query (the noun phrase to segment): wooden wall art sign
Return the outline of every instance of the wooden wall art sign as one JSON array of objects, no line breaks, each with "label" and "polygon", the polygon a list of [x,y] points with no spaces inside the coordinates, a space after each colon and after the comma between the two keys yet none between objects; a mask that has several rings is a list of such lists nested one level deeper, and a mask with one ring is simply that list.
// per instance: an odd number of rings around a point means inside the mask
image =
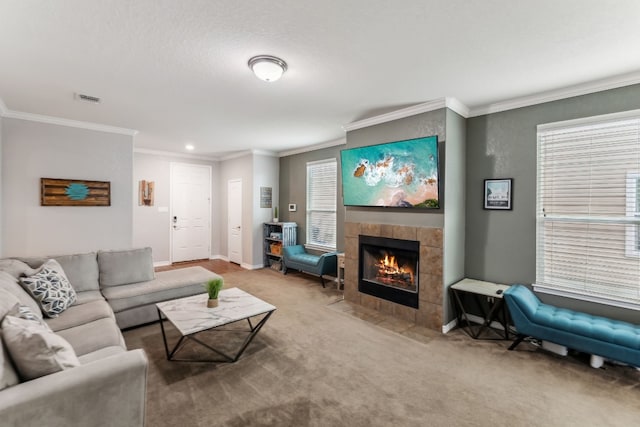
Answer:
[{"label": "wooden wall art sign", "polygon": [[139,183],[139,206],[154,206],[154,182],[152,181],[141,180]]},{"label": "wooden wall art sign", "polygon": [[99,181],[77,180],[41,178],[41,206],[110,206],[110,182]]}]

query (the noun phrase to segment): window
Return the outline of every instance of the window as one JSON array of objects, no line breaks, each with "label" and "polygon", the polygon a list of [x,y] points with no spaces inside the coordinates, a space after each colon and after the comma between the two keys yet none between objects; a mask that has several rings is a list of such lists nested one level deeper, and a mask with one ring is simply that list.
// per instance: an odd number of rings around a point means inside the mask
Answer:
[{"label": "window", "polygon": [[329,159],[307,163],[307,208],[306,213],[307,217],[306,246],[316,249],[325,250],[336,250],[336,210],[337,188],[337,159]]},{"label": "window", "polygon": [[538,143],[537,222],[536,290],[640,310],[640,110],[631,112],[538,126]]}]

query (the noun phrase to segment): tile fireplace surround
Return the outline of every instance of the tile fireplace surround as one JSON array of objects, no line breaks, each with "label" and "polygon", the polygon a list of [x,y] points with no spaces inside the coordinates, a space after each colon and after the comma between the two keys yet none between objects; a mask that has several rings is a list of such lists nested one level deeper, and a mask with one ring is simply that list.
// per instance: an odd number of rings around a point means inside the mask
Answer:
[{"label": "tile fireplace surround", "polygon": [[[344,290],[345,300],[379,311],[433,330],[442,331],[443,281],[442,277],[443,259],[443,230],[439,228],[419,227],[396,225],[346,222],[345,227],[345,267]],[[358,291],[358,239],[360,235],[420,241],[419,309],[415,309],[362,293]]]}]

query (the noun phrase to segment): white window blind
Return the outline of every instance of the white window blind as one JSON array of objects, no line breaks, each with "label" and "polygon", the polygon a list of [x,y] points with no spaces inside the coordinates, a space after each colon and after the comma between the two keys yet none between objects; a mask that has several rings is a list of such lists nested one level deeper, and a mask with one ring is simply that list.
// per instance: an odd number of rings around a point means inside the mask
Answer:
[{"label": "white window blind", "polygon": [[336,210],[337,188],[337,159],[329,159],[307,163],[307,215],[306,246],[323,250],[336,250]]},{"label": "white window blind", "polygon": [[619,306],[640,309],[640,266],[638,180],[640,169],[640,111],[604,116],[561,124],[538,126],[538,141],[536,290]]}]

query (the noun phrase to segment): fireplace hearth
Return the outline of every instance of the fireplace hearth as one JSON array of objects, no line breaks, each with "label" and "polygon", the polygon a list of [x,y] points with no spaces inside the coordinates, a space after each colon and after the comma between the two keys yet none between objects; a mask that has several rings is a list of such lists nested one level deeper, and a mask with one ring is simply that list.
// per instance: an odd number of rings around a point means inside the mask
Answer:
[{"label": "fireplace hearth", "polygon": [[360,292],[417,309],[419,301],[418,293],[419,289],[419,261],[420,245],[419,241],[397,239],[373,236],[359,235],[359,281],[358,288]]}]

